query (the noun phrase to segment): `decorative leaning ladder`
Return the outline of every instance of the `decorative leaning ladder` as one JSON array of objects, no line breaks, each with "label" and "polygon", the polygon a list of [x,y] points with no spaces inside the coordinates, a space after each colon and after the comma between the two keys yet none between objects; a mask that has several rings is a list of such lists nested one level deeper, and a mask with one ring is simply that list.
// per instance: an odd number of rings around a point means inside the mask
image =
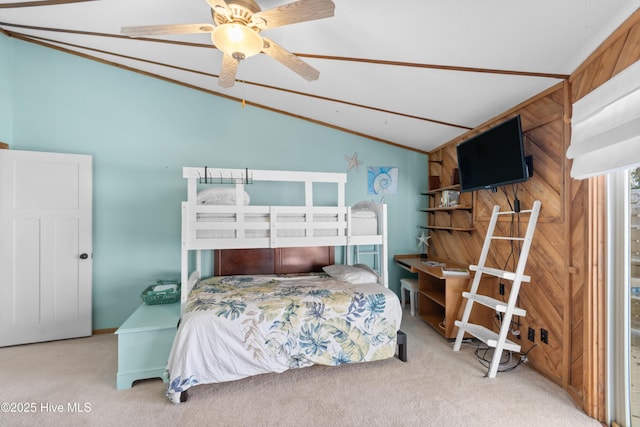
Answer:
[{"label": "decorative leaning ladder", "polygon": [[[470,271],[476,271],[470,291],[462,294],[467,301],[461,320],[456,320],[455,325],[459,327],[453,351],[459,351],[466,331],[483,342],[488,346],[495,348],[488,374],[488,378],[495,378],[503,350],[520,352],[521,346],[507,339],[513,315],[526,316],[526,310],[515,306],[518,298],[521,282],[530,282],[530,276],[524,275],[524,271],[527,260],[541,205],[541,201],[535,200],[532,210],[524,210],[518,213],[523,214],[530,214],[525,236],[521,237],[494,236],[494,231],[499,215],[512,215],[517,212],[511,211],[500,212],[499,205],[494,207],[487,233],[478,264],[469,266]],[[523,242],[515,273],[485,266],[486,260],[492,240],[507,240]],[[484,295],[477,294],[482,274],[486,274],[513,281],[507,303]],[[499,334],[483,326],[474,324],[468,322],[475,302],[493,309],[498,313],[503,313],[502,323]]]}]

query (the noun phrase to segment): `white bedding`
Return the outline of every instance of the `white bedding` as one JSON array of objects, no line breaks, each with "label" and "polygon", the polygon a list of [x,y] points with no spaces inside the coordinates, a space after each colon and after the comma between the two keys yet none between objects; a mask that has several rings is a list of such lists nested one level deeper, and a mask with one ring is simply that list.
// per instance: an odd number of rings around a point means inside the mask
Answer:
[{"label": "white bedding", "polygon": [[372,361],[393,357],[396,350],[396,337],[401,323],[402,311],[398,297],[390,290],[376,283],[352,284],[326,276],[305,277],[257,276],[213,277],[200,282],[190,292],[168,362],[169,384],[167,395],[172,402],[179,403],[180,393],[195,385],[222,382],[270,372],[282,372],[291,368],[306,367],[314,364],[335,365]]}]

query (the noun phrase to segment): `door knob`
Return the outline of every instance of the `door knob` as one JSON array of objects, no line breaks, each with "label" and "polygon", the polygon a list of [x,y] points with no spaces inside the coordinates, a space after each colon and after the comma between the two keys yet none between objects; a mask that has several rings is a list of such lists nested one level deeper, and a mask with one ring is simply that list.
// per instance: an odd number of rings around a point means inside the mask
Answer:
[{"label": "door knob", "polygon": [[79,257],[80,259],[84,259],[83,260],[88,258],[88,254],[86,253],[82,253]]}]

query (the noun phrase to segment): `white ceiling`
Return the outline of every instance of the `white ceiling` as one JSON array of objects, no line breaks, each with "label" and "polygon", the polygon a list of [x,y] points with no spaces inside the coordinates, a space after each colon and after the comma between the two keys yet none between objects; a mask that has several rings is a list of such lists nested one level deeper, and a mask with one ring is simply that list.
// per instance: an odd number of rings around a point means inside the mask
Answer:
[{"label": "white ceiling", "polygon": [[[211,10],[205,0],[111,0],[93,1],[71,0],[20,1],[0,0],[0,27],[11,36],[35,40],[176,81],[370,137],[427,152],[561,81],[573,71],[628,17],[640,7],[640,0],[386,0],[335,0],[335,17],[274,28],[262,33],[319,70],[321,78],[312,82],[306,81],[270,57],[261,54],[240,62],[235,86],[227,89],[218,86],[217,78],[221,65],[222,53],[213,47],[208,33],[155,37],[151,41],[127,38],[120,35],[121,26],[164,24],[212,23]],[[291,2],[278,0],[256,0],[263,10]],[[182,41],[193,45],[157,42],[157,40]]]}]

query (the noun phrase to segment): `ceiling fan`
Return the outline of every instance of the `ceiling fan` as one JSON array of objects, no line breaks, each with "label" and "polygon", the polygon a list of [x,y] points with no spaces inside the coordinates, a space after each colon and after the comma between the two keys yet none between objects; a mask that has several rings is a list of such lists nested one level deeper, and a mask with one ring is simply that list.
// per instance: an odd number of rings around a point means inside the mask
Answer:
[{"label": "ceiling fan", "polygon": [[234,85],[238,65],[241,60],[262,52],[267,54],[309,81],[316,80],[319,76],[319,71],[271,40],[258,34],[263,30],[291,24],[325,18],[333,16],[335,5],[332,0],[301,0],[262,11],[259,5],[253,0],[206,0],[210,7],[214,24],[187,24],[136,26],[126,26],[121,28],[122,34],[133,37],[159,35],[198,33],[210,33],[214,46],[224,52],[218,85],[226,88]]}]

